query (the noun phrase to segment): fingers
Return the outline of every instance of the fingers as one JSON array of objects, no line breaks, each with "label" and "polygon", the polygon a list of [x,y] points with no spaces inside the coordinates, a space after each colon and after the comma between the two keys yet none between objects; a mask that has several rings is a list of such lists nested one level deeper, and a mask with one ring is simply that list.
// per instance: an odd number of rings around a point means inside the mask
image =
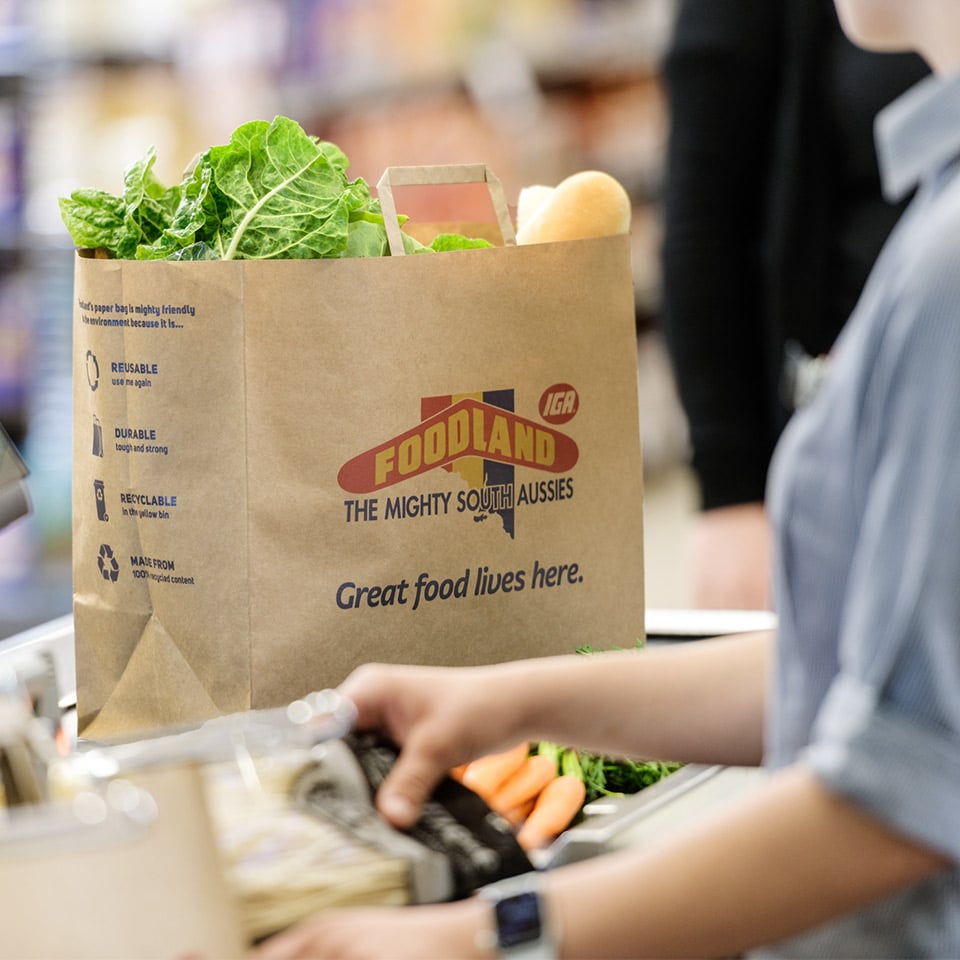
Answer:
[{"label": "fingers", "polygon": [[405,830],[415,824],[428,797],[453,762],[449,758],[458,747],[457,739],[448,726],[439,720],[434,706],[429,674],[425,671],[393,666],[367,665],[356,670],[341,685],[339,692],[353,702],[357,710],[356,726],[360,729],[377,729],[389,736],[401,749],[399,756],[377,793],[376,802],[378,810],[392,825]]},{"label": "fingers", "polygon": [[388,708],[391,702],[396,699],[396,694],[391,692],[387,677],[387,670],[378,664],[368,664],[355,669],[337,689],[340,694],[353,703],[357,711],[355,723],[358,729],[366,730],[379,729],[388,732]]},{"label": "fingers", "polygon": [[341,685],[339,692],[352,701],[357,710],[356,726],[360,729],[376,729],[389,737],[401,750],[397,760],[377,792],[376,807],[389,823],[401,829],[408,829],[416,823],[428,798],[446,773],[457,764],[495,750],[502,741],[510,737],[509,722],[477,723],[478,718],[489,714],[491,677],[475,668],[428,668],[405,665],[365,665],[352,673]]},{"label": "fingers", "polygon": [[400,829],[408,829],[416,823],[422,811],[424,804],[452,764],[446,760],[446,754],[431,743],[430,731],[415,727],[408,736],[395,763],[377,792],[376,803],[378,810],[391,824]]}]

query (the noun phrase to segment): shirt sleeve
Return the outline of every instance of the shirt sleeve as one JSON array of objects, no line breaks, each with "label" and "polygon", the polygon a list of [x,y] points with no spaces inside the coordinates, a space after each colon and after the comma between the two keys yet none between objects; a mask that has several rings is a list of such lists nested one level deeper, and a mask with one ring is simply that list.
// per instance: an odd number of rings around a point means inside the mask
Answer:
[{"label": "shirt sleeve", "polygon": [[861,520],[849,578],[839,641],[840,671],[821,708],[805,758],[827,786],[847,796],[904,833],[960,861],[960,831],[956,827],[960,795],[960,388],[960,203],[955,203],[956,216],[943,218],[912,251],[896,303],[892,303],[882,346],[870,374],[856,454],[855,508]]}]

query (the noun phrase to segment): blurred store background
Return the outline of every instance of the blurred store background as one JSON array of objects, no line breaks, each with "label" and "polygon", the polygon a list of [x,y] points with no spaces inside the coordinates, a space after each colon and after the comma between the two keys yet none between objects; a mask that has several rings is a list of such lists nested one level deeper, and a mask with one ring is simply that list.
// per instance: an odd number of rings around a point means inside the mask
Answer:
[{"label": "blurred store background", "polygon": [[[658,200],[666,120],[658,66],[672,24],[673,0],[162,0],[0,0],[0,419],[28,461],[34,514],[0,533],[0,637],[70,611],[70,528],[72,247],[59,219],[57,198],[85,185],[121,192],[123,168],[155,145],[159,178],[175,182],[196,151],[225,140],[241,122],[286,113],[311,132],[339,144],[351,159],[351,173],[375,183],[386,164],[484,161],[499,175],[512,202],[525,184],[555,182],[578,169],[601,168],[617,176],[632,193],[644,450],[647,469],[647,556],[648,604],[684,606],[685,589],[677,555],[682,522],[693,495],[684,472],[684,428],[658,339]],[[443,197],[411,198],[405,210],[416,217],[419,202],[430,206],[429,219],[469,219],[476,213],[444,191]]]}]

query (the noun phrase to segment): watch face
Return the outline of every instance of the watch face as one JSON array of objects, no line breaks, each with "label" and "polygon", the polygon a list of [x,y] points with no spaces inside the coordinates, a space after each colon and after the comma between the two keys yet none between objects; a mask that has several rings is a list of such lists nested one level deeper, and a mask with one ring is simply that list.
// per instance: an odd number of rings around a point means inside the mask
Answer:
[{"label": "watch face", "polygon": [[539,896],[534,892],[525,892],[503,898],[496,903],[495,908],[499,944],[502,949],[507,949],[539,940],[542,934]]}]

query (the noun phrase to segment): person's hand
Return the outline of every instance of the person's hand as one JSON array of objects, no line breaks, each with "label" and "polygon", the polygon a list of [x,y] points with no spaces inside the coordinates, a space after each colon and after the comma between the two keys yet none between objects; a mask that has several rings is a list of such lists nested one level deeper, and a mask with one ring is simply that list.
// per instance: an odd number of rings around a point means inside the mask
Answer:
[{"label": "person's hand", "polygon": [[422,906],[386,907],[368,907],[326,910],[266,940],[254,951],[253,960],[334,960],[338,958],[360,958],[402,960],[408,957],[412,960],[489,958],[480,935],[490,923],[489,906],[475,898],[454,903]]},{"label": "person's hand", "polygon": [[703,511],[694,519],[690,541],[690,564],[692,580],[693,606],[703,609],[768,610],[771,606],[770,586],[771,574],[771,537],[767,517],[762,503],[747,503]]},{"label": "person's hand", "polygon": [[521,736],[514,733],[527,690],[522,668],[505,670],[495,667],[439,668],[369,664],[356,669],[340,686],[340,693],[356,704],[358,729],[381,731],[401,748],[398,758],[376,794],[376,806],[384,817],[401,830],[415,824],[423,804],[439,781],[452,767],[514,744]]}]

